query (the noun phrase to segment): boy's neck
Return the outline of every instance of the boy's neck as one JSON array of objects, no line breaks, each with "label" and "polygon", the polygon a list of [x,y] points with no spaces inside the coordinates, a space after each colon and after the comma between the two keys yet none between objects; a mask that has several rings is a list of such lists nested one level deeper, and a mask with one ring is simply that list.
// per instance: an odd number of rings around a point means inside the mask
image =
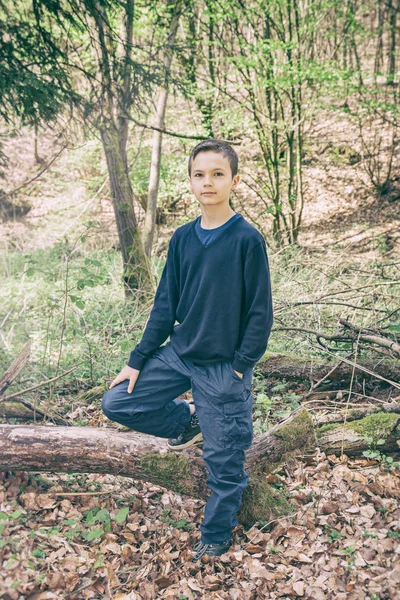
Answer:
[{"label": "boy's neck", "polygon": [[213,211],[207,211],[203,205],[202,210],[202,216],[200,222],[200,226],[205,229],[213,229],[219,227],[225,223],[236,214],[229,206],[225,208],[221,211],[215,211],[215,207]]}]

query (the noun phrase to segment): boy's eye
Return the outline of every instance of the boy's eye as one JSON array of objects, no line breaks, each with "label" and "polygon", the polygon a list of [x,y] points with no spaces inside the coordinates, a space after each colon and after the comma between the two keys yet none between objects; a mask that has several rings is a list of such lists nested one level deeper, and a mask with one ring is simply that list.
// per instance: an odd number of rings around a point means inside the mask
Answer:
[{"label": "boy's eye", "polygon": [[223,176],[223,173],[219,172],[216,172],[215,175],[219,175]]}]

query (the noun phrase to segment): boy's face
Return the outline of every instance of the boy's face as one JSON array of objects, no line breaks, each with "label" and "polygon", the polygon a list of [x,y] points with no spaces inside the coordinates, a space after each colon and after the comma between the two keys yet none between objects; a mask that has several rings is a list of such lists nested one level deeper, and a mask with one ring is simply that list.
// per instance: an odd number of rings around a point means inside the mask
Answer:
[{"label": "boy's face", "polygon": [[200,204],[209,206],[214,205],[229,204],[229,197],[231,190],[236,187],[240,179],[239,174],[232,178],[232,174],[230,164],[227,158],[222,154],[211,151],[205,151],[199,153],[192,162],[191,169],[191,175],[189,179],[192,191]]}]

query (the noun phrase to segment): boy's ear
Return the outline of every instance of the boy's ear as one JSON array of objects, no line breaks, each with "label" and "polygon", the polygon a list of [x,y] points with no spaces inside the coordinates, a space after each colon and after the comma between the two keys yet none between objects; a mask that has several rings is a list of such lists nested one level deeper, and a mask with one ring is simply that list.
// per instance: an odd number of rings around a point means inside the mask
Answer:
[{"label": "boy's ear", "polygon": [[240,175],[238,174],[234,176],[233,181],[232,188],[235,188],[238,184],[240,181]]}]

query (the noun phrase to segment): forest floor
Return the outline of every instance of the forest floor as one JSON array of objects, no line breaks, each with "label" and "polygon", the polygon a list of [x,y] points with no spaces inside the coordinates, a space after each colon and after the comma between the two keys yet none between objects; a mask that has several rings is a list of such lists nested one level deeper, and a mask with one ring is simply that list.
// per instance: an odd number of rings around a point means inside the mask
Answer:
[{"label": "forest floor", "polygon": [[[9,472],[0,474],[0,598],[7,600],[83,599],[120,600],[240,600],[306,598],[317,600],[400,600],[400,454],[389,456],[379,454],[355,458],[326,456],[317,449],[315,454],[288,462],[270,478],[271,485],[285,492],[294,509],[289,515],[245,529],[241,525],[235,530],[233,547],[224,556],[193,564],[191,547],[198,539],[204,508],[203,501],[181,496],[153,484],[110,475]],[[326,278],[318,281],[319,289],[332,289],[336,279],[351,272],[376,274],[374,297],[389,305],[397,299],[379,288],[389,267],[398,280],[400,248],[399,190],[395,187],[384,198],[376,195],[359,167],[327,159],[325,154],[312,156],[305,175],[307,197],[298,249],[280,264],[281,250],[269,253],[276,287],[277,326],[293,321],[293,313],[306,326],[309,314],[285,312],[287,298],[299,298],[305,288],[300,272],[312,263],[313,275],[325,269]],[[24,288],[26,277],[14,270],[14,256],[34,254],[76,236],[85,220],[98,219],[102,229],[86,242],[85,251],[109,250],[117,240],[111,202],[105,185],[106,168],[97,142],[87,142],[72,150],[65,149],[46,172],[17,196],[33,206],[25,217],[0,223],[2,250],[3,304],[34,306],[38,332],[40,307],[31,288]],[[35,176],[42,168],[33,161],[33,137],[23,134],[9,139],[7,148],[10,161],[7,173],[7,190],[14,189]],[[76,387],[67,394],[60,381],[54,405],[77,424],[98,427],[114,427],[101,412],[99,397],[91,404],[74,403]],[[269,419],[280,418],[285,401],[290,411],[301,396],[297,387],[269,378],[255,387],[255,399],[275,401],[274,410],[268,409]],[[185,196],[178,210],[159,229],[154,253],[164,254],[174,228],[199,214],[198,206]],[[30,324],[19,330],[17,321],[3,332],[2,365],[20,350],[28,332],[38,347],[43,339]],[[312,344],[287,332],[272,334],[270,350],[311,351]],[[42,137],[38,148],[46,164],[62,147],[50,134]],[[257,208],[243,195],[235,198],[235,211],[255,218]],[[105,358],[99,354],[94,379],[103,368],[109,381],[117,361],[110,368]],[[116,332],[125,330],[125,322],[116,321]],[[316,280],[307,270],[307,284]],[[36,398],[47,398],[45,388]],[[319,323],[320,313],[313,313],[313,319]],[[139,224],[144,213],[137,208]],[[2,324],[8,324],[6,307]],[[53,350],[50,356],[54,362],[58,354]]]}]

